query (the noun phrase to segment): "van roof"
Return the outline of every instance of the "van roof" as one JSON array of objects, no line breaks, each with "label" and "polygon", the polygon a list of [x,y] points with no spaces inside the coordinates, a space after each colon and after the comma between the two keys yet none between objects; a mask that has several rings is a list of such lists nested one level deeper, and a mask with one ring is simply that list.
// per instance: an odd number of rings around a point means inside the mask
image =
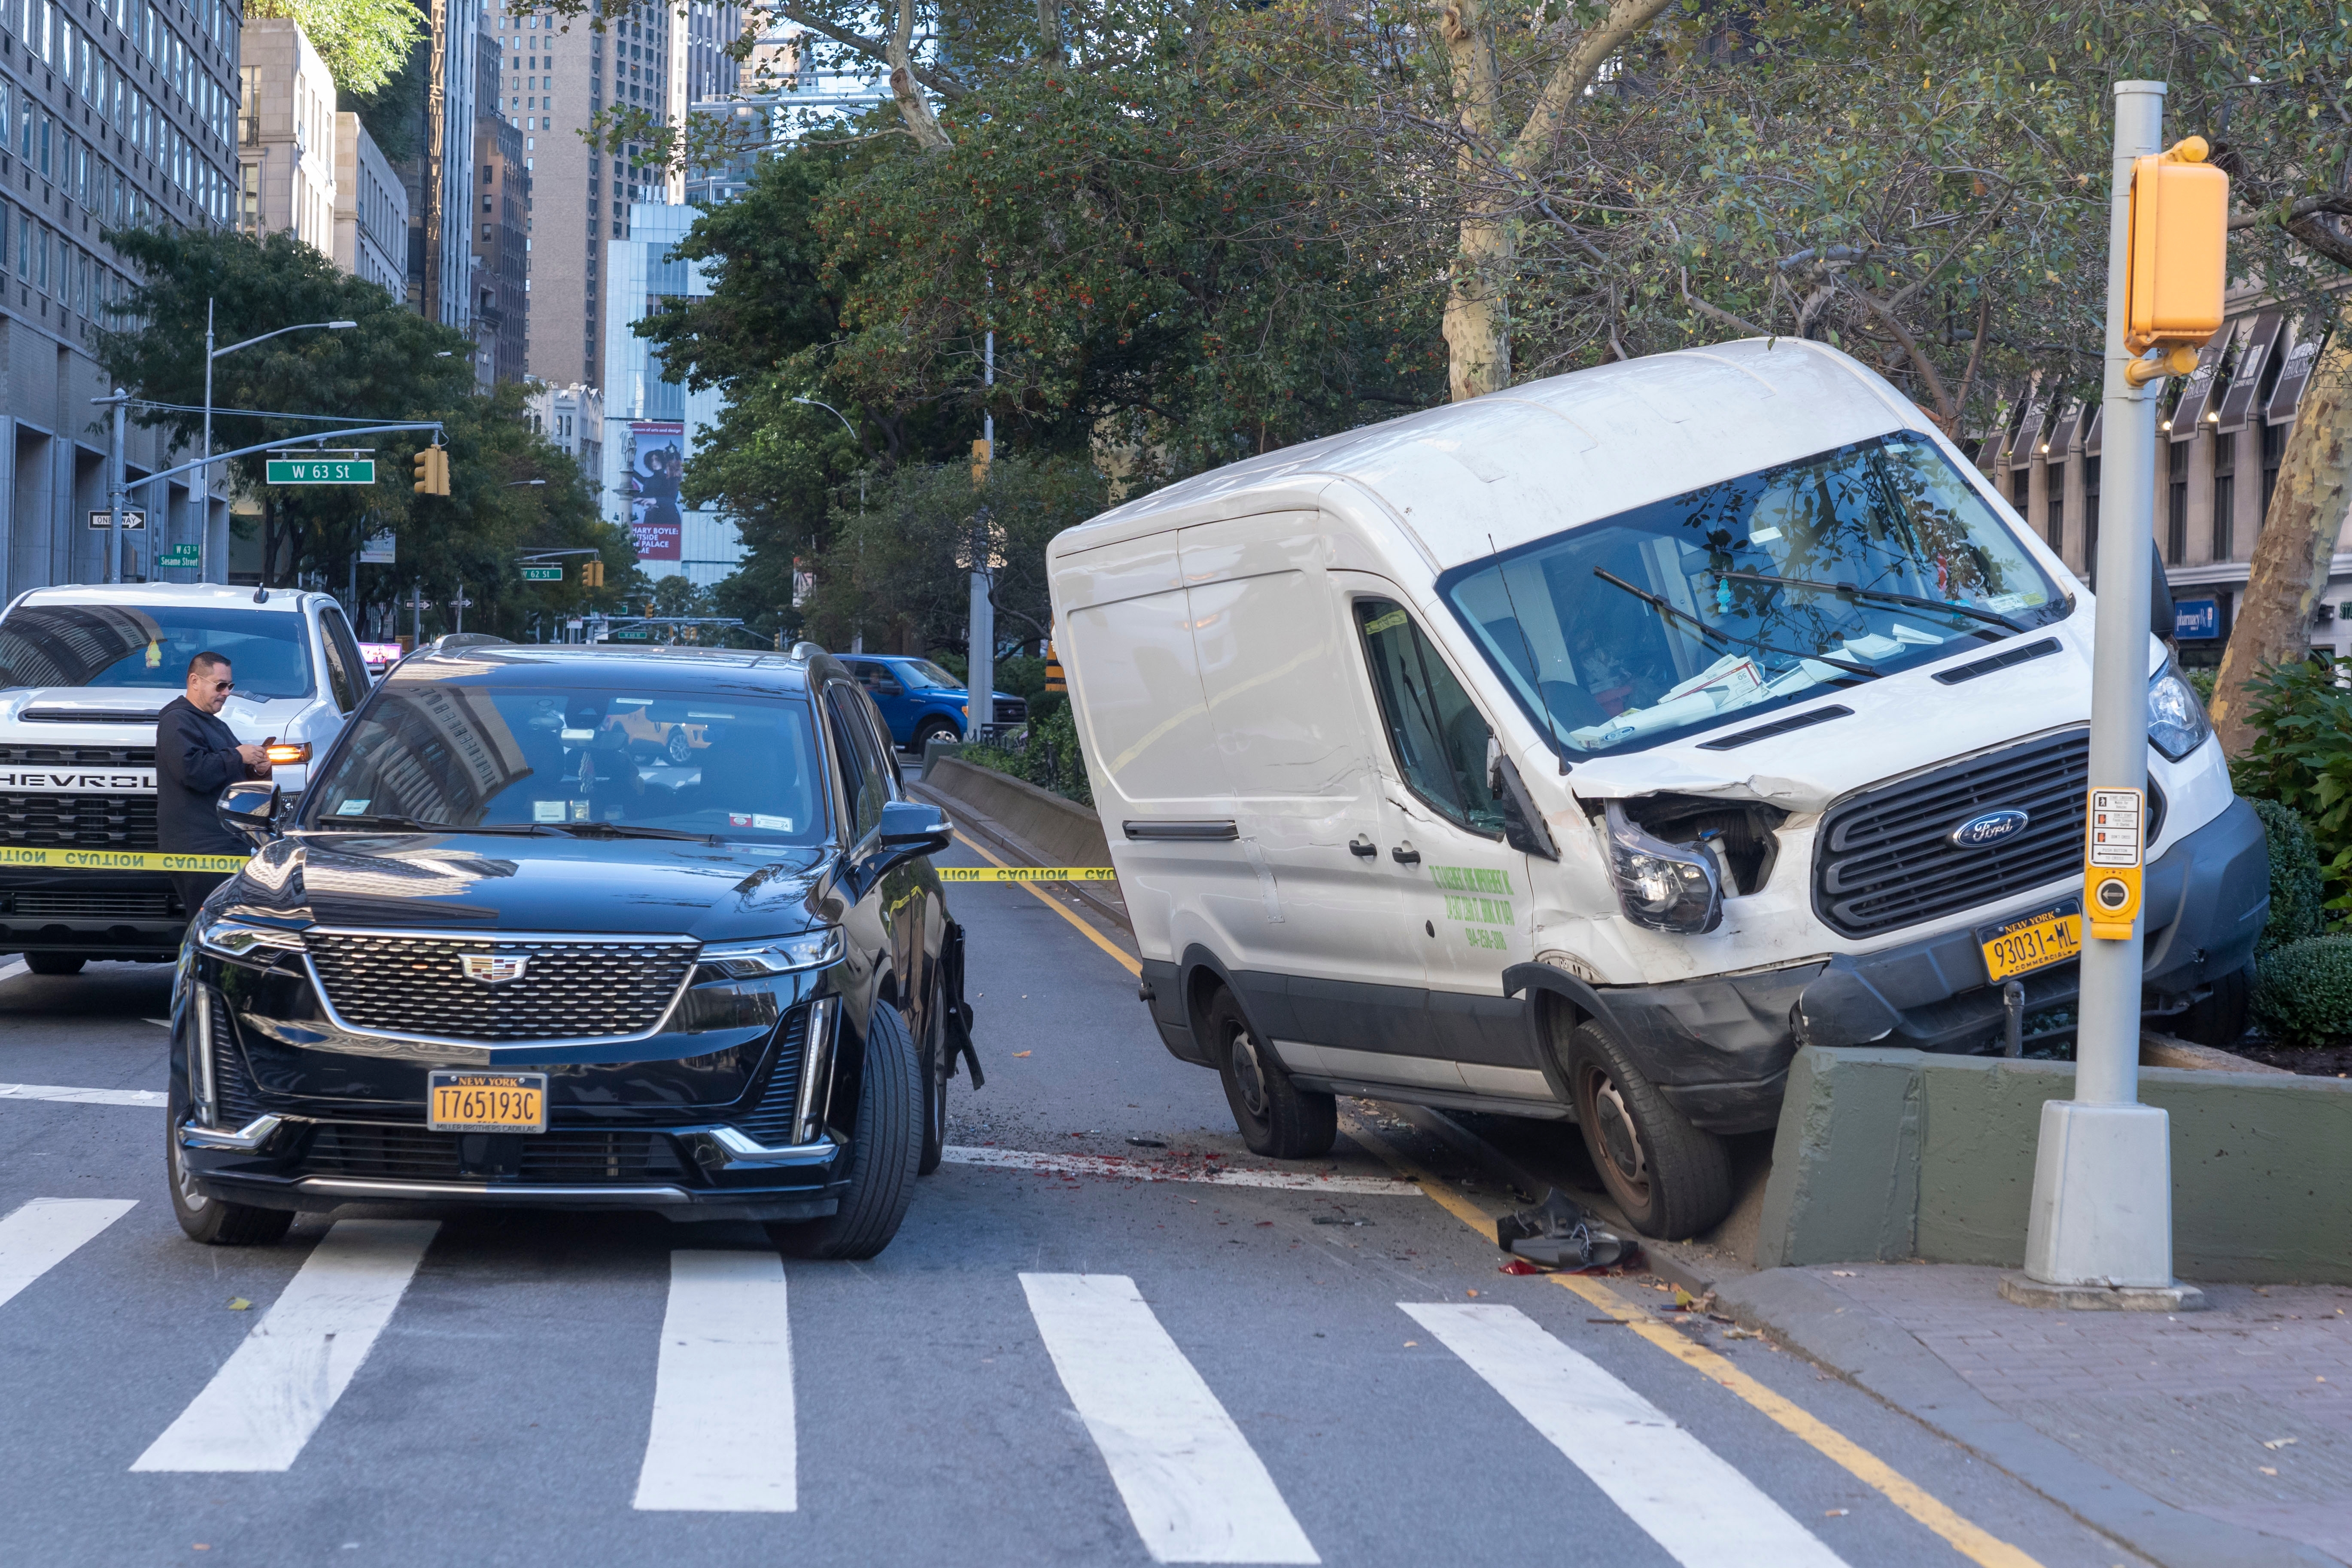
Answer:
[{"label": "van roof", "polygon": [[163,606],[201,605],[215,607],[294,612],[317,595],[310,591],[280,588],[269,590],[266,602],[256,602],[254,587],[207,584],[146,584],[57,585],[29,590],[16,601],[20,604],[87,605]]},{"label": "van roof", "polygon": [[1288,504],[1338,480],[1374,497],[1437,571],[1688,489],[1901,427],[1934,434],[1922,411],[1877,375],[1847,355],[1820,343],[1782,338],[1746,340],[1625,361],[1533,382],[1233,463],[1131,500],[1055,539],[1055,558],[1102,544]]}]

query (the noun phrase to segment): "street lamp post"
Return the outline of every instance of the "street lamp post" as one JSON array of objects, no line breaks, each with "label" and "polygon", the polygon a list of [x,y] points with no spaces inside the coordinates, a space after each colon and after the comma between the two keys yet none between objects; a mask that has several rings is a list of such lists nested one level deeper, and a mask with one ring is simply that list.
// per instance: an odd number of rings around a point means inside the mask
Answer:
[{"label": "street lamp post", "polygon": [[[791,399],[793,403],[821,407],[834,413],[856,441],[856,434],[854,425],[836,408],[830,405],[813,398],[796,395]],[[860,509],[862,513],[866,505],[866,476],[862,464],[859,474],[860,485]]]},{"label": "street lamp post", "polygon": [[343,321],[297,324],[258,335],[222,348],[214,348],[215,301],[208,298],[204,408],[203,458],[205,465],[199,472],[198,492],[200,510],[198,550],[198,582],[207,581],[205,556],[209,532],[209,498],[214,363],[218,358],[284,333],[305,330],[352,330],[357,327],[356,321]]}]

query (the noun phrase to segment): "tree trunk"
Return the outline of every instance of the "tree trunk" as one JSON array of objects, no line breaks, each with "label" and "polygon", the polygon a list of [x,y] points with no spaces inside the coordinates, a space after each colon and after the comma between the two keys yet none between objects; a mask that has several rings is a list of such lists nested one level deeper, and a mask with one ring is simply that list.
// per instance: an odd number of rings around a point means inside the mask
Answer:
[{"label": "tree trunk", "polygon": [[1443,333],[1449,349],[1449,388],[1452,401],[1464,401],[1508,386],[1510,380],[1508,326],[1504,293],[1507,272],[1516,252],[1516,237],[1508,219],[1493,213],[1490,164],[1496,153],[1500,103],[1498,72],[1489,23],[1479,0],[1447,0],[1441,12],[1439,31],[1448,52],[1463,139],[1456,162],[1468,210],[1460,224],[1458,247],[1443,317]]},{"label": "tree trunk", "polygon": [[2252,706],[2244,684],[2266,668],[2306,658],[2314,609],[2328,582],[2334,555],[2352,496],[2352,301],[2341,305],[2329,340],[2311,372],[2250,568],[2250,577],[2216,680],[2210,715],[2228,755],[2240,756],[2253,738],[2246,719]]},{"label": "tree trunk", "polygon": [[936,120],[928,100],[912,72],[911,46],[914,20],[914,0],[898,0],[895,27],[887,41],[888,81],[903,123],[911,137],[927,152],[946,150],[951,143]]}]

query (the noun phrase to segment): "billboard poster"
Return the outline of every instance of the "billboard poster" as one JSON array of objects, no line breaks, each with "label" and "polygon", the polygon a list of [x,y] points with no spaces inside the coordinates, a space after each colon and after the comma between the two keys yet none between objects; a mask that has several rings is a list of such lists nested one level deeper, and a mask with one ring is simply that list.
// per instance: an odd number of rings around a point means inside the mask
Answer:
[{"label": "billboard poster", "polygon": [[681,421],[632,422],[632,459],[630,474],[631,525],[638,557],[645,561],[680,561],[682,554],[682,527],[678,503],[684,464],[684,428]]}]

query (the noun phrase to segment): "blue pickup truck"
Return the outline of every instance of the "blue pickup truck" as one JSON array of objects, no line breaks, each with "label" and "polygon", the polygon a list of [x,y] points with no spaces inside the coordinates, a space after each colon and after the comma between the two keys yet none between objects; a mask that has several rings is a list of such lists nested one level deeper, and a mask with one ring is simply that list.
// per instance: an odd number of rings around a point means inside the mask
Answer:
[{"label": "blue pickup truck", "polygon": [[[851,670],[879,708],[898,747],[919,752],[930,738],[956,738],[963,732],[967,689],[955,675],[923,658],[905,656],[843,655],[839,660]],[[1016,696],[996,690],[992,722],[999,726],[1021,724],[1027,720],[1026,701]]]}]

